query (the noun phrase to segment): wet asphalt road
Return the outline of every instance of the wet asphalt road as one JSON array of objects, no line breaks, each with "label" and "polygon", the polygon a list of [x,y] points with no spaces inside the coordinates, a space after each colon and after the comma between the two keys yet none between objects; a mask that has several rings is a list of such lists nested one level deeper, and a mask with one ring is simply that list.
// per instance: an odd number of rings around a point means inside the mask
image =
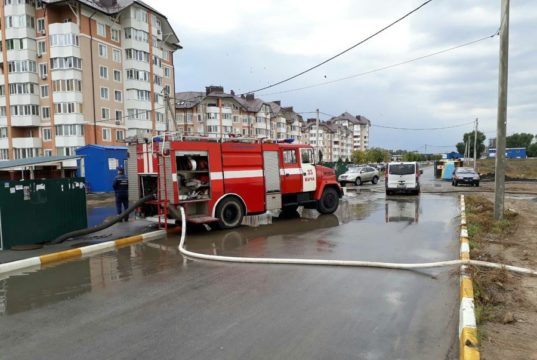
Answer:
[{"label": "wet asphalt road", "polygon": [[[178,253],[176,236],[148,244],[140,244],[90,258],[61,264],[36,272],[0,280],[0,346],[2,359],[352,359],[457,359],[458,293],[458,275],[451,269],[412,271],[302,266],[226,264],[185,260]],[[361,193],[344,201],[337,215],[319,217],[315,211],[304,211],[302,217],[282,220],[275,219],[271,225],[210,232],[199,229],[188,234],[188,249],[201,252],[241,256],[347,259],[398,262],[426,262],[458,258],[457,219],[457,197],[423,194],[419,197],[394,197],[386,200],[383,193]]]}]

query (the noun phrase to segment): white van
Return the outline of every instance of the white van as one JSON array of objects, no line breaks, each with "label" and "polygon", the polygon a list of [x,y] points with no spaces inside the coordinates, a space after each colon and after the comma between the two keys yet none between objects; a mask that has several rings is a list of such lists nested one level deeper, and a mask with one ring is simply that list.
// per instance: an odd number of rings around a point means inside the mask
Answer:
[{"label": "white van", "polygon": [[420,185],[419,178],[422,173],[417,162],[389,162],[386,168],[385,175],[385,183],[386,195],[391,195],[395,193],[407,193],[420,194]]}]

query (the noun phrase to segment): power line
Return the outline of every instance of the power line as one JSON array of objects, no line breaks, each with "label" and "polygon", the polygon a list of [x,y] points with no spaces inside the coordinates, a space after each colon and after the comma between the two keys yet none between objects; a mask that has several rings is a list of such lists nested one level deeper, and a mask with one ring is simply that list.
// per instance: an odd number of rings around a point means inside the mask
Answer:
[{"label": "power line", "polygon": [[378,125],[371,125],[371,127],[376,127],[381,128],[398,130],[413,131],[421,131],[436,130],[440,130],[453,128],[466,126],[470,124],[474,124],[474,121],[470,122],[449,126],[444,127],[426,128],[411,128],[397,127]]},{"label": "power line", "polygon": [[420,60],[451,51],[477,43],[487,39],[493,38],[498,35],[497,30],[494,34],[483,37],[479,39],[468,42],[432,53],[411,59],[397,63],[366,71],[361,73],[356,74],[344,77],[329,81],[314,84],[298,88],[280,91],[281,92],[263,93],[259,95],[266,95],[264,96],[272,95],[283,94],[327,85],[338,82],[366,75],[388,69],[403,65]]},{"label": "power line", "polygon": [[[316,65],[309,68],[299,73],[280,81],[270,85],[254,90],[248,91],[247,93],[253,93],[271,88],[296,78],[313,70],[325,64],[346,53],[369,40],[401,21],[412,14],[416,12],[433,0],[428,0],[423,3],[411,11],[369,36],[348,48],[329,58]],[[247,94],[244,93],[240,95]]]}]

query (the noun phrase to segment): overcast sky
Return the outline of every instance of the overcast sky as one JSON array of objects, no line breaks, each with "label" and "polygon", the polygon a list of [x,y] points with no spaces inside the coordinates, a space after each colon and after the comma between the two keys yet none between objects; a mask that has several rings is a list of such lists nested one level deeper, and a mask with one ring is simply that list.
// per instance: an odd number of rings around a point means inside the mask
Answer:
[{"label": "overcast sky", "polygon": [[[416,13],[355,49],[307,74],[281,85],[255,94],[266,101],[281,100],[283,106],[293,106],[296,112],[313,112],[317,108],[324,113],[337,115],[346,111],[369,118],[373,126],[370,133],[371,145],[390,149],[425,150],[439,152],[454,150],[446,147],[461,141],[463,133],[473,130],[473,125],[440,131],[408,131],[385,129],[377,126],[420,128],[441,127],[467,123],[479,117],[479,126],[488,138],[495,137],[496,131],[499,37],[489,38],[478,43],[415,62],[333,83],[302,90],[291,90],[359,74],[453,47],[494,34],[500,24],[500,0],[434,0]],[[187,1],[145,0],[168,17],[184,48],[175,53],[176,91],[203,91],[207,85],[222,85],[227,93],[232,89],[239,93],[254,90],[279,81],[313,66],[360,41],[421,4],[425,0],[334,0],[330,1],[284,0]],[[534,0],[515,0],[511,2],[508,114],[507,133],[526,132],[537,134],[537,4]],[[306,118],[315,114],[302,114]]]}]

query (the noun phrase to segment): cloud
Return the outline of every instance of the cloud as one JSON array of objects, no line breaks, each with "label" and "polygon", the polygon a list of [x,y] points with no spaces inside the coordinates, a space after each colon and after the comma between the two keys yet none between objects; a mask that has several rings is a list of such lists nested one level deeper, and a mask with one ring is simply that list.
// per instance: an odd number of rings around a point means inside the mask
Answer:
[{"label": "cloud", "polygon": [[[225,3],[216,1],[190,2],[185,3],[160,0],[148,0],[150,4],[168,16],[184,47],[175,56],[177,91],[200,90],[211,83],[241,92],[263,87],[304,70],[347,48],[401,16],[422,2],[412,0],[385,0],[380,2],[341,0],[320,3],[302,0],[247,1],[241,0]],[[311,111],[318,108],[327,113],[339,114],[345,111],[366,116],[375,124],[390,126],[425,127],[463,123],[478,118],[487,136],[495,135],[497,110],[499,39],[495,37],[472,45],[408,64],[326,85],[287,93],[262,96],[267,100],[279,100],[302,111]],[[486,0],[461,0],[457,1],[434,1],[392,28],[331,62],[299,78],[264,92],[275,92],[302,87],[353,75],[428,54],[493,34],[498,28],[500,21],[500,3]],[[537,34],[537,9],[532,0],[519,0],[511,3],[508,115],[508,132],[523,132],[537,133],[536,111],[537,97],[537,43],[533,40]],[[371,130],[371,144],[375,146],[412,149],[424,145],[449,145],[459,142],[463,133],[472,130],[472,126],[443,131],[405,132],[376,128]]]}]

